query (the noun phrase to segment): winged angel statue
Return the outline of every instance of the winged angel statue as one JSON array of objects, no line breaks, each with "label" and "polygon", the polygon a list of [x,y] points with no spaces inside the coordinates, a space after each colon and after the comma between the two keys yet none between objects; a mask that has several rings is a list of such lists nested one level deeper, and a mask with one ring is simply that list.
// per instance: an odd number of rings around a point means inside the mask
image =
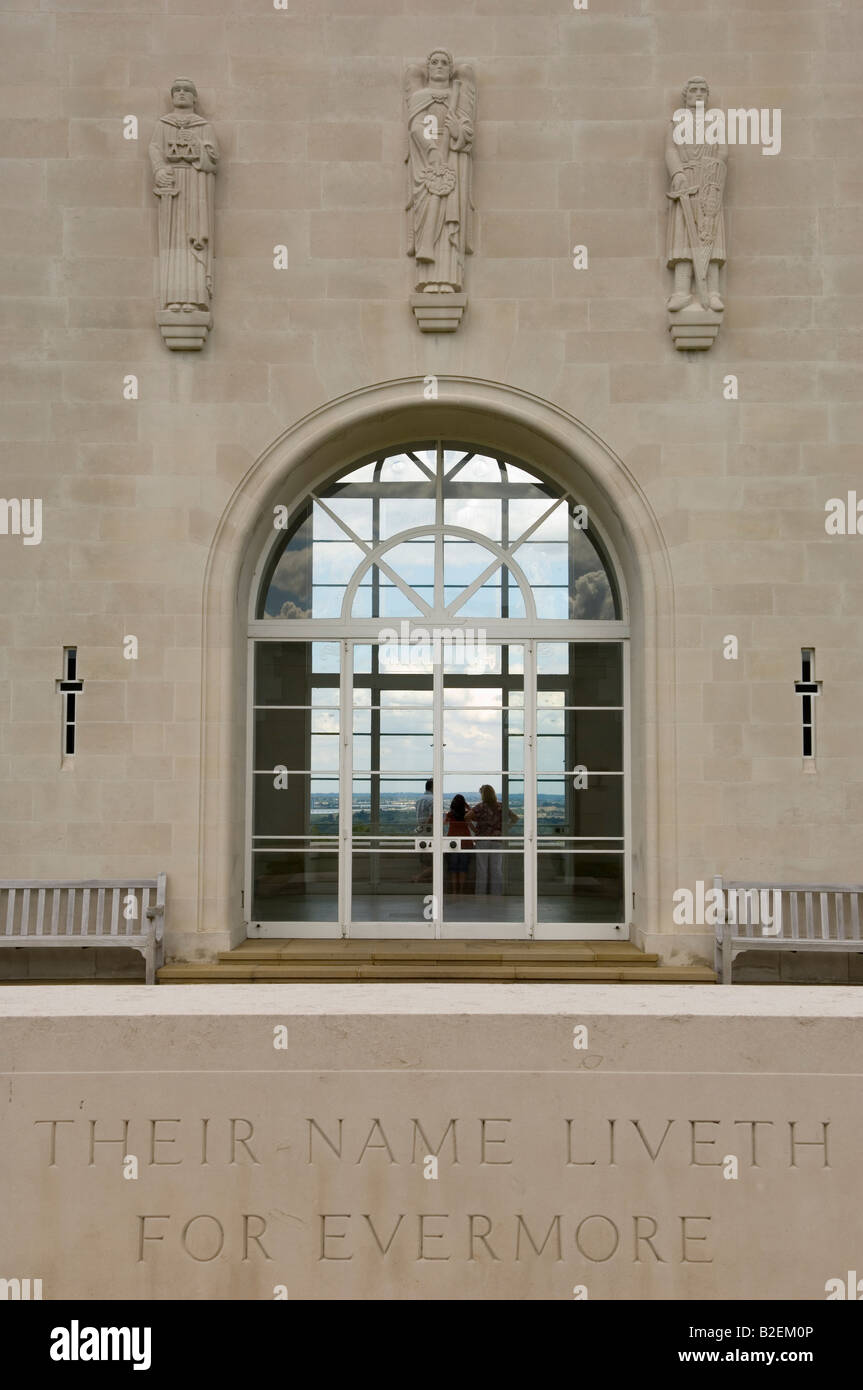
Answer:
[{"label": "winged angel statue", "polygon": [[464,64],[456,68],[451,53],[439,48],[430,53],[426,63],[410,66],[405,75],[405,94],[408,141],[409,200],[407,204],[408,224],[408,254],[416,259],[415,290],[428,294],[461,292],[464,287],[465,256],[472,253],[471,236],[471,170],[476,104],[476,82],[473,68]]}]

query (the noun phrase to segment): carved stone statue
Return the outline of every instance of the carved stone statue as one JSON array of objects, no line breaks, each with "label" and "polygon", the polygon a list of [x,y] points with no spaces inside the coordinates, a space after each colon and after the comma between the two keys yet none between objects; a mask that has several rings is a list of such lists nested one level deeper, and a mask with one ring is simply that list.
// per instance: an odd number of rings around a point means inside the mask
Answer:
[{"label": "carved stone statue", "polygon": [[471,182],[477,83],[471,66],[455,66],[449,51],[438,49],[431,52],[425,64],[410,67],[405,76],[405,94],[408,141],[408,254],[416,260],[415,291],[410,301],[422,331],[454,331],[460,321],[467,301],[464,293],[465,257],[471,253]]},{"label": "carved stone statue", "polygon": [[219,153],[213,126],[195,111],[197,92],[193,81],[178,77],[171,87],[172,111],[160,118],[148,150],[154,174],[154,192],[159,200],[160,295],[157,321],[167,346],[173,350],[201,350],[212,325],[214,195]]},{"label": "carved stone statue", "polygon": [[673,120],[666,139],[665,158],[670,180],[667,238],[667,265],[674,270],[674,291],[665,304],[669,312],[669,325],[675,345],[679,349],[708,349],[718,334],[724,307],[719,291],[719,271],[726,258],[723,198],[727,168],[728,146],[704,141],[704,115],[710,95],[707,81],[702,77],[693,77],[685,84],[682,94],[685,111],[694,113],[695,138],[701,143],[678,143],[681,127]]}]

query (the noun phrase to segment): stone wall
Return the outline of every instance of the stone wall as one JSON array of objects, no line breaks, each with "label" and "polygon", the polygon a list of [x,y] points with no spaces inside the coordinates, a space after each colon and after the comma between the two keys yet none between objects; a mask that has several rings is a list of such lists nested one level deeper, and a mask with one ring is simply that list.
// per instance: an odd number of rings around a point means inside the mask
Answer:
[{"label": "stone wall", "polygon": [[7,1205],[3,1276],[42,1280],[43,1299],[254,1299],[825,1300],[830,1279],[855,1286],[860,1240],[849,1214],[859,1188],[861,1031],[859,989],[723,990],[708,986],[581,986],[575,1011],[571,986],[257,986],[115,987],[12,990],[0,1023],[0,1052],[6,1064],[0,1150]]},{"label": "stone wall", "polygon": [[[824,503],[856,487],[861,403],[861,16],[850,3],[593,0],[587,12],[547,0],[292,0],[286,13],[264,0],[109,0],[95,8],[20,2],[2,17],[0,271],[3,299],[4,494],[44,499],[44,537],[39,547],[1,536],[0,809],[4,872],[20,878],[170,873],[169,949],[188,953],[208,922],[201,905],[202,612],[205,568],[220,518],[257,457],[312,409],[380,382],[426,376],[493,381],[535,395],[584,422],[619,458],[657,520],[673,577],[671,681],[659,689],[660,710],[676,709],[674,754],[657,769],[661,812],[669,821],[650,933],[672,931],[670,890],[712,876],[855,881],[861,876],[863,540],[824,534]],[[420,335],[408,307],[411,262],[405,257],[402,70],[439,43],[475,65],[478,84],[475,253],[468,267],[468,312],[455,336]],[[714,348],[688,357],[673,350],[666,317],[664,129],[693,71],[710,78],[712,105],[782,109],[782,153],[739,147],[729,153],[726,319]],[[157,216],[146,146],[173,77],[191,75],[224,151],[217,187],[215,326],[202,354],[168,354],[154,324]],[[78,645],[83,689],[76,766],[60,768],[58,679],[64,645]],[[800,647],[817,648],[817,773],[801,770]],[[740,638],[739,661],[722,658],[726,634]],[[138,661],[123,660],[124,635],[139,637]],[[289,248],[289,270],[273,269],[274,245]],[[140,139],[123,139],[125,115],[138,116]],[[574,245],[588,246],[589,269],[573,269]],[[738,376],[739,400],[723,399],[724,377]],[[126,375],[138,376],[139,399],[122,398]]]}]

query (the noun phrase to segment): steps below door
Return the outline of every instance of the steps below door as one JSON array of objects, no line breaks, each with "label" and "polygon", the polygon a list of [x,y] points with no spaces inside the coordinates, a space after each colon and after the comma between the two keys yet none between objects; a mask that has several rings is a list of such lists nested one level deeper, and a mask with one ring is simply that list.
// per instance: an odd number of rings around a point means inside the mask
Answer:
[{"label": "steps below door", "polygon": [[412,981],[416,982],[467,981],[682,983],[716,983],[716,976],[709,967],[660,965],[658,955],[645,953],[629,942],[532,942],[504,940],[456,941],[271,939],[245,942],[232,951],[221,953],[216,962],[166,965],[158,973],[159,984],[346,981]]}]

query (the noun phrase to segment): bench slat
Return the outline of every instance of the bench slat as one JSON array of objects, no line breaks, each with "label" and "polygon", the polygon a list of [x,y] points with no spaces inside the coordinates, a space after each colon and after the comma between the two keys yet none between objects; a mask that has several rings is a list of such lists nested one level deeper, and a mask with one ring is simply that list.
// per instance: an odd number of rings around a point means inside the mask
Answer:
[{"label": "bench slat", "polygon": [[59,933],[59,917],[62,892],[60,888],[55,887],[52,891],[52,907],[51,912],[50,935],[55,938]]},{"label": "bench slat", "polygon": [[791,937],[796,941],[799,937],[799,926],[798,897],[797,890],[790,892],[791,918]]},{"label": "bench slat", "polygon": [[30,898],[31,890],[28,888],[23,891],[22,898],[20,925],[20,933],[21,937],[30,935],[30,924],[29,920],[30,912]]},{"label": "bench slat", "polygon": [[855,893],[851,895],[850,900],[852,924],[852,937],[856,940],[860,939],[859,895]]},{"label": "bench slat", "polygon": [[820,933],[822,939],[830,939],[829,905],[828,896],[827,892],[821,892],[819,896],[820,900]]},{"label": "bench slat", "polygon": [[97,892],[97,898],[96,921],[95,934],[99,936],[104,935],[104,929],[105,889],[101,887]]},{"label": "bench slat", "polygon": [[68,890],[67,897],[67,906],[65,928],[65,935],[70,937],[74,932],[74,925],[76,898],[76,889],[72,887]]},{"label": "bench slat", "polygon": [[836,919],[837,939],[842,940],[846,939],[844,909],[844,896],[841,892],[834,895],[834,903]]},{"label": "bench slat", "polygon": [[813,896],[811,891],[804,894],[806,925],[806,939],[813,939],[814,933],[813,904]]},{"label": "bench slat", "polygon": [[112,936],[118,935],[118,924],[120,897],[120,890],[116,888],[112,892],[111,921],[110,932]]},{"label": "bench slat", "polygon": [[45,889],[38,889],[37,898],[36,936],[41,936],[43,931],[45,900]]},{"label": "bench slat", "polygon": [[152,879],[94,880],[12,880],[2,879],[0,883],[0,888],[11,889],[51,889],[56,887],[64,889],[73,887],[77,889],[110,889],[117,888],[129,890],[144,886],[157,887],[157,880]]},{"label": "bench slat", "polygon": [[5,934],[10,937],[13,933],[13,927],[16,898],[16,889],[11,887],[8,891],[7,911],[6,918]]},{"label": "bench slat", "polygon": [[89,935],[90,895],[91,891],[89,887],[83,890],[81,911],[80,932],[81,935]]},{"label": "bench slat", "polygon": [[[150,888],[146,887],[141,890],[141,900],[139,905],[141,916],[141,923],[147,923],[147,910],[150,904]],[[137,931],[141,929],[140,923],[136,927]]]}]

